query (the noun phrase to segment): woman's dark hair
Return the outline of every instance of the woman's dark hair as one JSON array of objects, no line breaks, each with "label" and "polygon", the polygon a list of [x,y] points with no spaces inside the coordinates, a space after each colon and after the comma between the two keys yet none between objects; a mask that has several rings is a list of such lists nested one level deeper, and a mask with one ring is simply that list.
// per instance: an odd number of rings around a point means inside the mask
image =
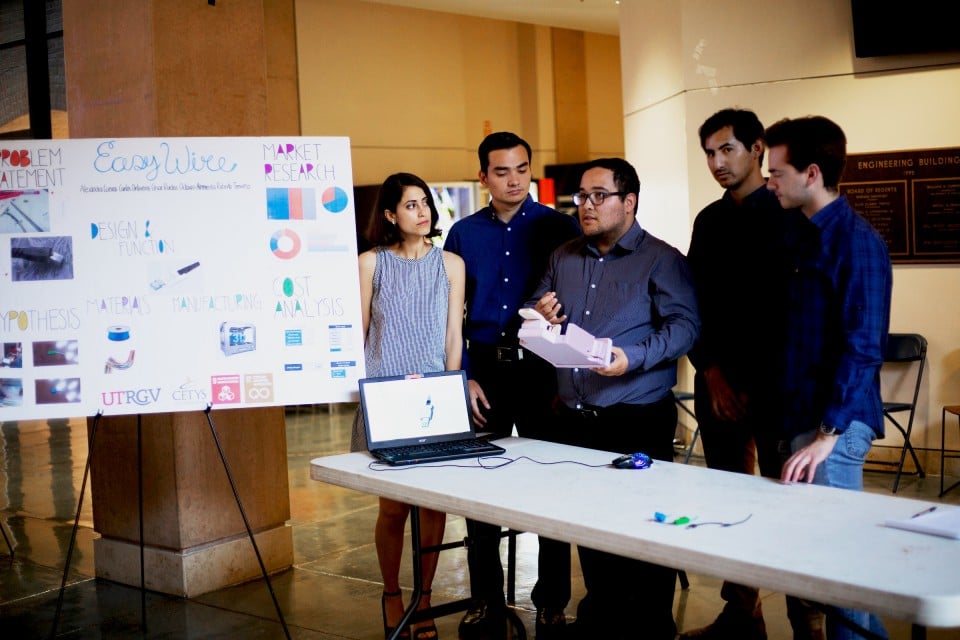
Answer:
[{"label": "woman's dark hair", "polygon": [[404,189],[408,187],[418,187],[422,189],[427,198],[431,212],[431,228],[426,237],[436,237],[442,233],[437,227],[439,216],[432,193],[428,185],[418,176],[408,173],[395,173],[385,179],[379,190],[376,204],[368,224],[366,235],[369,242],[374,246],[385,246],[397,243],[401,238],[398,226],[389,222],[384,214],[387,210],[396,212],[403,196]]}]

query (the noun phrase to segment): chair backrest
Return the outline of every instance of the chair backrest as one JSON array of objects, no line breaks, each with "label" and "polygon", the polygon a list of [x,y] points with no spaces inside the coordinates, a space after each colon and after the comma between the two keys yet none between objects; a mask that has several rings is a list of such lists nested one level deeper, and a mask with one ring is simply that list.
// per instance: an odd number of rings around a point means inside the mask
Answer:
[{"label": "chair backrest", "polygon": [[[913,394],[913,399],[910,405],[910,422],[912,422],[918,399],[924,370],[927,347],[927,340],[921,334],[913,334],[891,333],[888,337],[888,341],[884,359],[885,363],[902,363],[919,362]],[[902,406],[894,411],[905,410]]]},{"label": "chair backrest", "polygon": [[920,361],[925,359],[927,348],[927,341],[921,334],[914,334],[891,333],[888,337],[887,345],[884,357],[884,362],[905,362]]}]

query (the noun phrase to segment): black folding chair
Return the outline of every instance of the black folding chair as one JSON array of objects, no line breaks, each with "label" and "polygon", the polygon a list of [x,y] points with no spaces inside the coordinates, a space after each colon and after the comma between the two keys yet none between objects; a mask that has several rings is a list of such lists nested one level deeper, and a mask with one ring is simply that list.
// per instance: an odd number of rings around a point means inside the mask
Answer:
[{"label": "black folding chair", "polygon": [[9,550],[11,558],[14,556],[14,549],[8,536],[7,535],[6,531],[2,522],[0,522],[0,533],[2,533],[3,538]]},{"label": "black folding chair", "polygon": [[[891,333],[888,338],[888,342],[883,363],[895,363],[908,364],[916,362],[916,376],[912,398],[910,402],[883,401],[883,412],[886,419],[890,421],[902,435],[903,441],[899,462],[867,460],[869,465],[886,465],[896,467],[896,476],[892,492],[897,493],[905,462],[907,451],[911,455],[916,471],[905,473],[922,477],[926,476],[910,440],[926,360],[927,342],[923,335]],[[892,414],[907,413],[905,427]]]},{"label": "black folding chair", "polygon": [[687,403],[693,401],[694,397],[693,393],[685,391],[673,391],[674,399],[679,409],[689,415],[697,426],[694,431],[693,435],[684,455],[684,464],[688,463],[693,452],[698,439],[700,429],[694,411],[689,407]]}]

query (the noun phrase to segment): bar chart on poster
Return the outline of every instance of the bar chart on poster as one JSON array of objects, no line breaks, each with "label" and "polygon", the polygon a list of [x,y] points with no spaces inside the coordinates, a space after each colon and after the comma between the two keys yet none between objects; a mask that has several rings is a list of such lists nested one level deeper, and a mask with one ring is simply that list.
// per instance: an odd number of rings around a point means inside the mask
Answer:
[{"label": "bar chart on poster", "polygon": [[299,137],[291,138],[175,138],[0,141],[0,420],[184,411],[356,400],[357,380],[364,375],[350,148],[348,138]]}]

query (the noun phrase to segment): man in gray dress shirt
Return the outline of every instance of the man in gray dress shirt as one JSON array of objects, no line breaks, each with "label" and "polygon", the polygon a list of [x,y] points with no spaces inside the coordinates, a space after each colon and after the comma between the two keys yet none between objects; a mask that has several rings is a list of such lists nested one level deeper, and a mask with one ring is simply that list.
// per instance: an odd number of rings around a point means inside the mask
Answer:
[{"label": "man in gray dress shirt", "polygon": [[[643,230],[635,220],[640,182],[634,168],[623,159],[605,157],[586,164],[575,201],[584,237],[567,242],[554,252],[536,294],[529,304],[553,324],[571,322],[599,338],[611,338],[613,359],[605,368],[558,369],[558,397],[555,403],[556,417],[575,445],[621,453],[645,452],[655,459],[672,461],[677,412],[671,389],[676,383],[676,361],[692,347],[699,331],[695,289],[684,257],[674,248]],[[571,628],[574,638],[628,638],[673,639],[677,630],[671,613],[677,573],[673,569],[582,547],[578,548],[587,594],[578,605],[577,621]]]}]

